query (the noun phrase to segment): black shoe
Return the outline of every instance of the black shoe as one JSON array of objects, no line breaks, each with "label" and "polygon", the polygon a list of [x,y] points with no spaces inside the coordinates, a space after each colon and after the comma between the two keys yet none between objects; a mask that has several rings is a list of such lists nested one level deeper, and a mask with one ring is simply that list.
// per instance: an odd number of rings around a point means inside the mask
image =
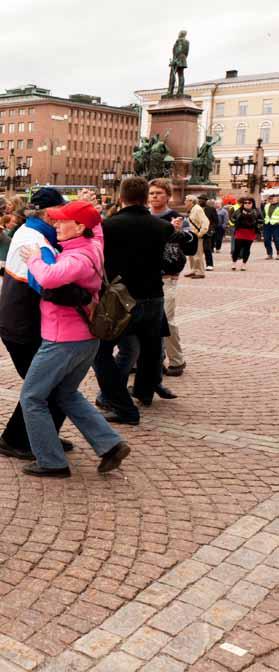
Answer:
[{"label": "black shoe", "polygon": [[134,393],[134,389],[133,386],[129,386],[128,389],[128,390],[132,397],[138,400],[142,404],[146,407],[150,407],[152,404],[153,398],[147,397],[138,396],[138,395]]},{"label": "black shoe", "polygon": [[160,398],[165,399],[173,399],[177,398],[177,395],[173,393],[170,389],[160,384],[155,388],[155,392],[157,393]]},{"label": "black shoe", "polygon": [[166,371],[166,375],[168,376],[172,376],[177,377],[182,375],[184,370],[186,366],[186,362],[183,362],[183,364],[178,366],[169,366],[167,370]]},{"label": "black shoe", "polygon": [[34,476],[39,477],[65,478],[71,477],[71,472],[68,466],[60,469],[52,469],[41,467],[34,462],[29,465],[23,467],[23,473]]},{"label": "black shoe", "polygon": [[72,452],[74,448],[73,443],[71,441],[63,439],[61,439],[61,442],[64,452]]},{"label": "black shoe", "polygon": [[107,453],[103,456],[101,462],[98,467],[98,471],[101,473],[106,473],[112,470],[116,469],[120,466],[122,461],[128,456],[131,451],[129,446],[125,442],[121,442],[115,446]]},{"label": "black shoe", "polygon": [[9,457],[14,457],[18,459],[27,460],[34,460],[34,456],[32,452],[30,451],[24,451],[14,447],[10,445],[1,437],[0,438],[0,454]]},{"label": "black shoe", "polygon": [[101,410],[106,410],[110,411],[111,409],[111,407],[108,402],[103,402],[98,399],[98,397],[96,397],[95,404],[97,407],[103,409]]},{"label": "black shoe", "polygon": [[109,422],[118,424],[137,425],[138,425],[140,421],[138,417],[138,419],[124,418],[120,416],[113,412],[109,412],[109,413],[104,414],[104,418]]}]

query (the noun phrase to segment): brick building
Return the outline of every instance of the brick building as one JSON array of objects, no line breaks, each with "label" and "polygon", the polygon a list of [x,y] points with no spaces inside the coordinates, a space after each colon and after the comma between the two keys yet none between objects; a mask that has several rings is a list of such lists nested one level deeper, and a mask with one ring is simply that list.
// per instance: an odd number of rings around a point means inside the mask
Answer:
[{"label": "brick building", "polygon": [[49,90],[31,85],[9,90],[0,95],[0,162],[9,165],[11,150],[15,152],[16,162],[26,162],[31,175],[31,185],[37,181],[42,184],[48,182],[52,184],[95,184],[102,187],[102,175],[105,170],[110,170],[119,156],[123,172],[132,170],[133,165],[132,154],[133,146],[138,142],[139,124],[138,110],[133,107],[114,107],[101,103],[101,99],[81,94],[73,95],[66,99],[52,96]]}]

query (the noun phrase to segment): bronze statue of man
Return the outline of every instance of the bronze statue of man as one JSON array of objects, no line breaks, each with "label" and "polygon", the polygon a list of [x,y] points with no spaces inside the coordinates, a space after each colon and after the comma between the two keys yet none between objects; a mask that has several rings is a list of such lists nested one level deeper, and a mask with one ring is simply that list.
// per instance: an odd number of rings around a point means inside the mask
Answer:
[{"label": "bronze statue of man", "polygon": [[177,39],[174,45],[173,50],[173,57],[170,63],[171,71],[170,69],[169,85],[168,89],[167,96],[172,97],[174,94],[174,90],[176,79],[176,73],[178,77],[178,85],[177,96],[184,96],[184,69],[188,67],[187,64],[187,58],[189,51],[189,41],[186,39],[187,31],[180,31]]}]

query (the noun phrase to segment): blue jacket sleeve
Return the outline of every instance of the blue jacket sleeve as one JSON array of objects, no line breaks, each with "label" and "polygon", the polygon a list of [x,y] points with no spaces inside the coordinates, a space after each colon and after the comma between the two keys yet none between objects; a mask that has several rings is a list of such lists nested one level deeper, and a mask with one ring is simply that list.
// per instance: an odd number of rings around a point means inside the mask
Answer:
[{"label": "blue jacket sleeve", "polygon": [[[50,265],[55,263],[56,261],[56,257],[55,255],[50,248],[46,247],[42,247],[41,250],[41,257],[42,259],[45,263]],[[32,274],[28,269],[28,283],[31,288],[39,294],[41,295],[42,288],[41,287]]]}]

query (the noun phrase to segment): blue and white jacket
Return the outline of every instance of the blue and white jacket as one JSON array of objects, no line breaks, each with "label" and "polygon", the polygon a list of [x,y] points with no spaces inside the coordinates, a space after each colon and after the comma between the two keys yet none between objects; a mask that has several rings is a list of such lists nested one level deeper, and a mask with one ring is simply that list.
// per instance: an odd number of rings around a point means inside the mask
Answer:
[{"label": "blue and white jacket", "polygon": [[23,344],[40,342],[40,312],[39,308],[40,294],[40,288],[33,277],[29,274],[26,263],[21,259],[20,250],[24,245],[40,245],[42,258],[47,264],[55,263],[56,253],[56,232],[54,228],[36,217],[29,217],[23,225],[17,230],[12,239],[7,256],[0,301],[0,336],[8,341]]}]

